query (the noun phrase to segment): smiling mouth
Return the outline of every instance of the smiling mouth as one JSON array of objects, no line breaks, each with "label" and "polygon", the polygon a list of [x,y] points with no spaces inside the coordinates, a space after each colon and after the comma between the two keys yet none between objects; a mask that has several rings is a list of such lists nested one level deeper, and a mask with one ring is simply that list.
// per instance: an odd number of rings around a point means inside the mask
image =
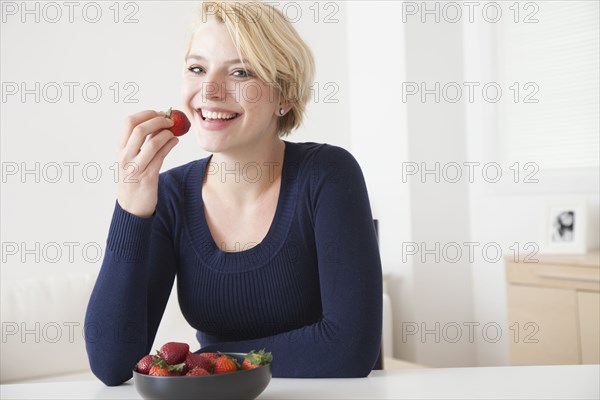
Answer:
[{"label": "smiling mouth", "polygon": [[207,122],[216,121],[229,121],[237,118],[242,114],[236,113],[232,113],[216,112],[206,111],[199,108],[196,111],[203,121],[209,121]]}]

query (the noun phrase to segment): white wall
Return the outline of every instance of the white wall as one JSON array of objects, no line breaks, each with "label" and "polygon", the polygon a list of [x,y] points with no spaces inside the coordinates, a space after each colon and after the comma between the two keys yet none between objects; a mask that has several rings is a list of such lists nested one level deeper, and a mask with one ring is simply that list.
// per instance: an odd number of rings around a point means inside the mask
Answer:
[{"label": "white wall", "polygon": [[[415,291],[417,303],[418,317],[415,321],[419,326],[421,333],[425,329],[435,331],[439,337],[434,334],[411,336],[419,348],[417,362],[433,366],[465,366],[474,365],[475,348],[468,340],[448,341],[446,337],[454,338],[454,332],[444,331],[444,327],[457,325],[464,328],[464,323],[472,321],[472,295],[471,266],[466,258],[453,263],[442,257],[436,259],[437,254],[427,255],[428,249],[440,254],[435,246],[439,243],[440,248],[449,243],[464,243],[470,238],[469,224],[468,182],[462,180],[456,183],[448,183],[434,179],[434,175],[416,174],[426,178],[426,182],[421,178],[410,178],[413,241],[419,245],[419,252],[414,258]],[[434,96],[430,95],[423,101],[421,96],[412,96],[407,100],[410,160],[418,164],[423,173],[422,163],[426,163],[428,169],[433,169],[436,163],[466,162],[464,103],[434,102]],[[463,73],[462,46],[462,32],[460,24],[424,24],[419,19],[411,18],[404,25],[406,37],[407,82],[427,82],[427,88],[433,88],[432,82],[460,82]]]},{"label": "white wall", "polygon": [[414,361],[416,349],[413,344],[402,343],[401,321],[413,319],[414,307],[417,302],[413,295],[413,271],[411,263],[403,263],[398,253],[401,243],[411,241],[411,221],[409,187],[398,179],[400,163],[408,160],[409,155],[406,106],[397,100],[405,74],[405,60],[403,55],[404,29],[397,22],[397,16],[400,12],[400,4],[392,2],[346,2],[348,24],[347,29],[348,56],[347,62],[350,86],[350,116],[352,139],[352,151],[361,165],[368,187],[374,218],[379,219],[379,232],[381,257],[391,299],[395,325],[394,353],[396,357]]},{"label": "white wall", "polygon": [[429,26],[419,23],[401,24],[402,4],[386,2],[349,2],[349,67],[351,84],[352,148],[362,165],[368,182],[375,216],[381,220],[381,248],[383,265],[388,277],[395,318],[395,337],[394,350],[397,357],[432,366],[458,366],[475,365],[475,346],[465,341],[457,343],[437,342],[434,335],[421,336],[421,332],[403,337],[404,326],[434,329],[437,323],[472,321],[470,265],[463,264],[436,263],[431,256],[424,264],[418,256],[403,257],[402,246],[406,243],[428,243],[466,240],[469,235],[466,185],[423,184],[414,180],[402,180],[403,163],[460,160],[465,158],[464,115],[462,105],[434,106],[417,101],[403,102],[401,96],[403,81],[454,79],[462,75],[462,61],[460,57],[461,31],[459,25],[450,32],[439,25]]}]

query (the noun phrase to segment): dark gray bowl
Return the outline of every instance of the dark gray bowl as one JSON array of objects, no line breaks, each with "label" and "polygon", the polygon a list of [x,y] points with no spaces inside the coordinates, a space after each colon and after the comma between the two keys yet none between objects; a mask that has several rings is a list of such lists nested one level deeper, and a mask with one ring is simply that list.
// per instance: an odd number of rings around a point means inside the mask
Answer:
[{"label": "dark gray bowl", "polygon": [[[165,376],[151,376],[133,372],[134,378],[134,385],[139,394],[145,399],[195,399],[199,400],[210,399],[254,399],[260,395],[268,385],[271,379],[271,363],[251,370],[246,370],[223,374],[202,376],[175,376],[171,377]],[[236,358],[242,364],[245,353],[224,353]]]}]

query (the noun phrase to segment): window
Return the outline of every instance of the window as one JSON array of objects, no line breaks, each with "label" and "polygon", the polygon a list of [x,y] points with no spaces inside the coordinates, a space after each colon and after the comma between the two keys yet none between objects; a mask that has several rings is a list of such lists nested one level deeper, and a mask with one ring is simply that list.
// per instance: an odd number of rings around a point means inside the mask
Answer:
[{"label": "window", "polygon": [[[546,1],[541,2],[518,3],[521,12],[519,24],[513,21],[496,26],[497,61],[496,66],[500,85],[505,91],[502,96],[509,96],[510,101],[502,101],[498,109],[498,141],[502,163],[507,166],[518,162],[522,165],[529,162],[536,163],[541,171],[562,171],[583,168],[600,168],[599,83],[599,13],[600,1]],[[529,15],[535,15],[526,24],[523,20]]]}]

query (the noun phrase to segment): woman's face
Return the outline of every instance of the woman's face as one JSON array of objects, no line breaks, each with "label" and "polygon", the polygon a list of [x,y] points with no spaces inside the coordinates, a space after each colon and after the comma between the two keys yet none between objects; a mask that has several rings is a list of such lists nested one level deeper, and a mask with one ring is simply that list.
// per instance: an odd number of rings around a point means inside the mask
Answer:
[{"label": "woman's face", "polygon": [[211,153],[234,152],[246,146],[258,145],[262,141],[272,139],[276,134],[277,113],[279,106],[278,98],[275,90],[257,78],[251,66],[246,62],[246,72],[241,63],[234,44],[224,24],[210,20],[200,26],[194,34],[187,58],[182,85],[182,94],[187,113],[192,117],[191,123],[202,148]]}]

